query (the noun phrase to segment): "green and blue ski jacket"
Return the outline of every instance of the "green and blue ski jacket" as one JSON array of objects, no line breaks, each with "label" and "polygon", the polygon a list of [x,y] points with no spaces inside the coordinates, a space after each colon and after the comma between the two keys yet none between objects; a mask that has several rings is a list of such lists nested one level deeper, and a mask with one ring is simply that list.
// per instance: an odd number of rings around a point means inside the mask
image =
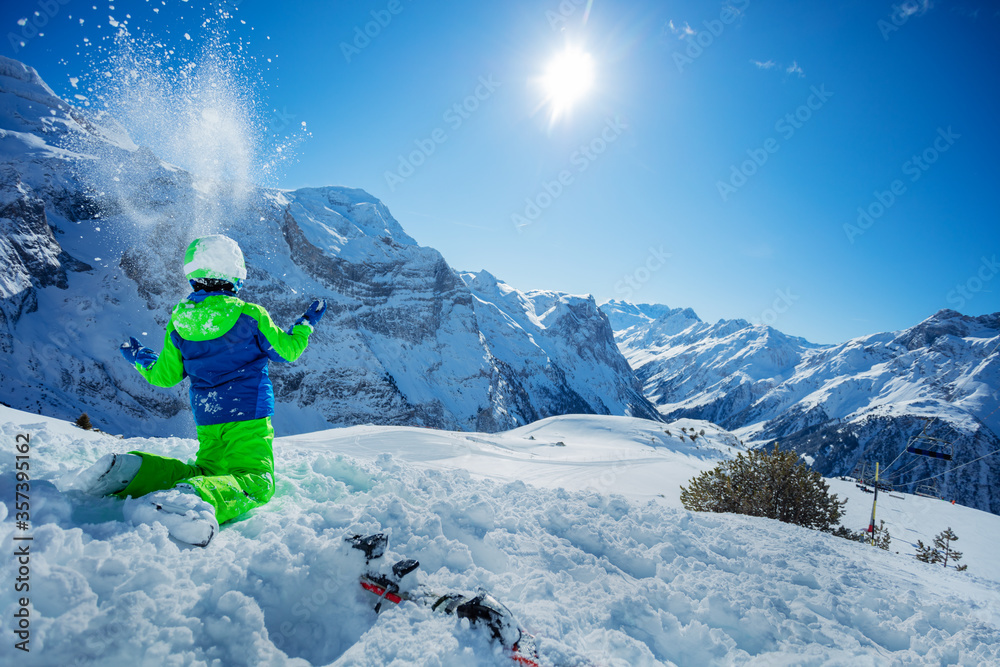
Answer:
[{"label": "green and blue ski jacket", "polygon": [[287,332],[280,330],[263,307],[242,301],[228,292],[199,292],[190,295],[175,307],[167,327],[163,351],[158,355],[145,349],[134,366],[151,384],[162,387],[174,386],[186,377],[191,377],[190,398],[196,423],[201,426],[259,419],[274,415],[274,393],[268,370],[269,360],[288,362],[297,360],[307,347],[313,327],[307,323],[296,324]]}]

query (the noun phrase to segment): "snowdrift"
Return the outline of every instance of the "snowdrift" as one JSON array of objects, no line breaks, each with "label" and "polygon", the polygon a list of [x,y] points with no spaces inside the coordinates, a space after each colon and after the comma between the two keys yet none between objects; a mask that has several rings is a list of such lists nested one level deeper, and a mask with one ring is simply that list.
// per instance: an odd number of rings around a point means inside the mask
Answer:
[{"label": "snowdrift", "polygon": [[[17,433],[31,434],[31,527],[17,531],[13,519],[14,455],[0,459],[2,543],[30,533],[31,653],[15,651],[9,626],[17,604],[11,584],[1,589],[2,659],[26,665],[504,665],[509,661],[483,632],[464,621],[405,603],[376,616],[358,582],[363,557],[342,542],[346,533],[391,532],[387,562],[407,556],[421,560],[416,582],[447,591],[486,588],[506,603],[527,629],[538,635],[543,665],[877,664],[986,664],[1000,661],[1000,589],[994,555],[965,555],[971,572],[960,573],[815,532],[767,520],[691,513],[677,508],[677,481],[729,454],[729,434],[719,431],[681,440],[679,425],[610,417],[564,417],[496,435],[439,432],[416,428],[358,427],[276,440],[278,491],[273,502],[225,528],[208,549],[182,548],[159,526],[127,527],[119,500],[86,498],[67,490],[75,470],[105,453],[140,448],[183,458],[194,457],[194,440],[125,438],[79,430],[66,423],[0,407],[0,431],[10,453]],[[997,516],[949,505],[954,530],[962,537],[997,533]],[[4,582],[14,581],[16,564],[6,557],[1,568]],[[658,494],[652,493],[656,474],[664,475]],[[992,579],[981,565],[992,557]]]}]

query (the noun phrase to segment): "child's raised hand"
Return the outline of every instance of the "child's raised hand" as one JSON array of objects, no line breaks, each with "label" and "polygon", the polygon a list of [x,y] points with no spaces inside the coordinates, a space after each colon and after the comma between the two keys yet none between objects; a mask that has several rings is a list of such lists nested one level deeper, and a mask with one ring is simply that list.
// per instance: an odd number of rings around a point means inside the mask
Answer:
[{"label": "child's raised hand", "polygon": [[143,348],[141,344],[135,337],[130,337],[129,341],[122,343],[120,347],[120,351],[123,357],[127,361],[133,365],[137,363],[139,351]]},{"label": "child's raised hand", "polygon": [[325,312],[327,305],[325,300],[314,300],[300,320],[305,322],[314,327],[322,318]]}]

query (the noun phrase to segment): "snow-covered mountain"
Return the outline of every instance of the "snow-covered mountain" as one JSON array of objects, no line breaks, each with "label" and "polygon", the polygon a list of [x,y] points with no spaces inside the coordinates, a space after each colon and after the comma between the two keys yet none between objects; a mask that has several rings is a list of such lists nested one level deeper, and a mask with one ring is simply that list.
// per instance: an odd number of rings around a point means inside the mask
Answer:
[{"label": "snow-covered mountain", "polygon": [[[690,310],[612,302],[601,306],[616,328],[616,341],[644,385],[645,392],[666,418],[686,417],[709,420],[737,433],[749,444],[775,441],[804,455],[826,476],[849,474],[860,464],[889,466],[888,480],[910,491],[924,491],[1000,514],[1000,455],[988,455],[1000,448],[1000,313],[972,318],[945,309],[910,329],[856,338],[838,345],[818,346],[768,327],[739,320],[722,320],[712,325],[701,320]],[[953,453],[951,462],[903,453],[907,443],[922,433],[939,441],[922,440],[924,448]]]},{"label": "snow-covered mountain", "polygon": [[197,235],[222,232],[238,240],[247,258],[249,276],[241,297],[263,304],[281,326],[290,324],[313,298],[326,298],[331,306],[306,355],[294,366],[271,365],[279,404],[276,427],[286,433],[354,423],[408,424],[494,432],[562,413],[617,414],[659,419],[614,342],[611,326],[592,298],[550,293],[522,294],[486,274],[458,274],[436,250],[416,244],[379,200],[360,190],[334,187],[281,191],[199,176],[162,161],[147,148],[136,146],[113,118],[76,109],[58,98],[30,66],[0,58],[0,268],[0,400],[20,408],[66,418],[87,412],[98,427],[119,432],[154,434],[193,432],[184,388],[151,388],[118,357],[117,345],[131,334],[157,350],[172,306],[189,292],[181,270],[184,247]]}]

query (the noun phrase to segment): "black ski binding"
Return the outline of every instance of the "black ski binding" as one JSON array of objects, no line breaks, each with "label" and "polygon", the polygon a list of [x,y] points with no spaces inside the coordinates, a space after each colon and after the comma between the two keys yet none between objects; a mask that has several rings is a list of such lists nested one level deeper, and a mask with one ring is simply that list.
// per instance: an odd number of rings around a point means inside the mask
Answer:
[{"label": "black ski binding", "polygon": [[454,614],[460,618],[466,618],[474,625],[481,621],[490,629],[493,637],[505,647],[511,649],[517,646],[522,636],[521,630],[509,609],[490,594],[480,590],[473,598],[459,594],[451,594],[440,597],[432,606],[432,611],[440,609],[448,614]]},{"label": "black ski binding", "polygon": [[372,560],[377,559],[382,557],[388,544],[388,537],[382,532],[367,536],[355,535],[345,538],[345,541],[351,543],[352,547],[361,551],[365,554],[366,560],[366,565]]},{"label": "black ski binding", "polygon": [[397,580],[400,580],[419,566],[419,562],[414,559],[406,559],[399,561],[392,566],[392,570],[393,574]]}]

